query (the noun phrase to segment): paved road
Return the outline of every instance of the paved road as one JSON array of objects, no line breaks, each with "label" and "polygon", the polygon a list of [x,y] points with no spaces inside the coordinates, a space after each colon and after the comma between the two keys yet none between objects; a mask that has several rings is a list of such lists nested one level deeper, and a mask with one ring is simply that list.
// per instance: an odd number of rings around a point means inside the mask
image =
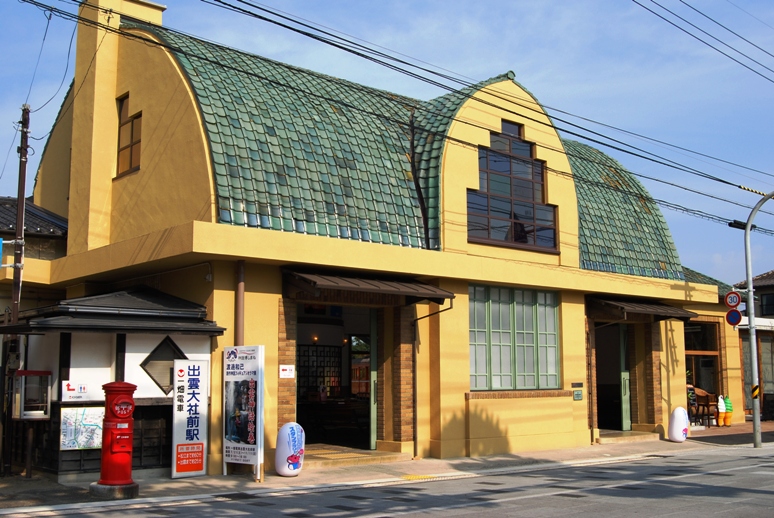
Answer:
[{"label": "paved road", "polygon": [[[774,516],[774,450],[746,448],[719,448],[685,455],[670,456],[650,455],[634,461],[536,469],[502,474],[476,475],[388,485],[373,484],[337,490],[289,491],[259,495],[246,492],[168,502],[134,504],[130,502],[85,504],[75,509],[61,509],[49,512],[35,512],[34,516],[144,517],[247,516],[302,518],[327,517],[464,516],[487,514],[487,518],[527,516],[531,517],[600,516],[607,518],[635,516],[686,516],[763,517]],[[33,514],[12,515],[28,517]]]}]

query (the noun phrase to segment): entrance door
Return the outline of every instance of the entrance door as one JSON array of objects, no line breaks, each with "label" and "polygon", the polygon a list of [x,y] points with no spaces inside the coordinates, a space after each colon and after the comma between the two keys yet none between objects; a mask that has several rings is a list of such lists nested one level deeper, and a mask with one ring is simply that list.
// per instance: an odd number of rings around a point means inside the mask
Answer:
[{"label": "entrance door", "polygon": [[599,428],[611,430],[631,430],[631,398],[626,326],[619,324],[603,324],[596,328],[595,333],[597,396],[597,420]]},{"label": "entrance door", "polygon": [[369,418],[370,426],[369,449],[376,450],[377,431],[377,403],[378,399],[377,386],[377,371],[378,367],[377,360],[378,328],[378,314],[376,309],[370,309],[370,384],[371,388],[370,395],[370,411]]},{"label": "entrance door", "polygon": [[619,339],[620,343],[620,358],[621,380],[621,415],[622,413],[621,428],[624,432],[631,430],[631,404],[630,381],[630,376],[628,364],[628,352],[626,336],[626,325],[620,325],[620,335]]}]

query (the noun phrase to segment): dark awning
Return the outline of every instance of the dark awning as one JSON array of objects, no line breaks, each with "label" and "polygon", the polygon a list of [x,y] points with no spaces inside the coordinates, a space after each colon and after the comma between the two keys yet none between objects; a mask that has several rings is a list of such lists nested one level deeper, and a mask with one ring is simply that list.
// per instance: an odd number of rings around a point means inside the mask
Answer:
[{"label": "dark awning", "polygon": [[156,320],[120,317],[78,316],[62,315],[58,316],[35,318],[22,322],[0,326],[0,334],[41,334],[55,332],[83,332],[114,333],[181,334],[191,334],[211,336],[220,336],[226,330],[209,321],[190,321]]},{"label": "dark awning", "polygon": [[143,333],[156,334],[191,334],[211,336],[218,336],[224,333],[225,329],[206,319],[207,307],[143,286],[139,286],[122,291],[61,301],[54,305],[30,309],[20,313],[19,323],[0,325],[0,334],[40,334],[53,332]]},{"label": "dark awning", "polygon": [[403,296],[407,297],[407,302],[411,303],[422,300],[428,300],[442,305],[446,299],[452,299],[456,296],[450,292],[431,285],[415,281],[402,281],[359,278],[346,276],[317,274],[294,272],[287,272],[286,279],[295,287],[307,293],[314,293],[318,290],[322,289],[374,293]]},{"label": "dark awning", "polygon": [[698,314],[679,308],[656,302],[639,302],[595,299],[590,300],[620,313],[621,318],[625,319],[627,313],[652,315],[656,317],[656,320],[677,319],[685,321],[698,316]]}]

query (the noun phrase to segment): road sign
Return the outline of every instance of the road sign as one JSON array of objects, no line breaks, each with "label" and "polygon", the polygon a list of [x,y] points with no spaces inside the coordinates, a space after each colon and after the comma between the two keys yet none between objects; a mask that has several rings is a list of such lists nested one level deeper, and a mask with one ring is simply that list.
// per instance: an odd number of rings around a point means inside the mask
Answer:
[{"label": "road sign", "polygon": [[732,309],[727,312],[726,316],[726,320],[729,325],[736,326],[741,322],[742,316],[740,312],[736,309]]},{"label": "road sign", "polygon": [[725,295],[724,300],[726,306],[733,309],[737,307],[742,302],[741,296],[738,292],[734,291],[730,291]]}]

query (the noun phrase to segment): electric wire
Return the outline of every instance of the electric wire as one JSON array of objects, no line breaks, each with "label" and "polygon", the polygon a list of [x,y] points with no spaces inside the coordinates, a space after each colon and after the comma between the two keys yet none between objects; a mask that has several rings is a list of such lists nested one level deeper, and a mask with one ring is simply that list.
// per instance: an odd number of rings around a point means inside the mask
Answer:
[{"label": "electric wire", "polygon": [[713,39],[731,50],[762,67],[770,72],[774,72],[774,70],[728,44],[689,21],[667,8],[660,4],[655,0],[650,0],[650,1],[697,30]]},{"label": "electric wire", "polygon": [[26,99],[24,104],[28,104],[29,100],[35,80],[35,79],[40,62],[48,32],[51,20],[53,16],[52,11],[45,12],[44,10],[44,15],[47,20],[39,52],[37,58],[35,66],[33,70],[32,78],[30,84]]},{"label": "electric wire", "polygon": [[[657,143],[720,162],[774,178],[774,174],[749,167],[668,143],[588,118],[577,115],[545,104],[540,105],[548,111],[560,113],[637,137],[646,140]],[[378,45],[320,24],[316,24],[327,30],[322,32],[343,41],[348,40],[331,33],[336,32],[345,36],[351,40],[356,39],[373,47],[377,47],[390,52],[449,73],[447,74],[440,74],[431,69],[420,68],[424,71],[453,81],[465,87],[473,86],[476,81],[461,74],[431,64],[421,60]],[[249,5],[271,14],[281,13],[283,19],[295,22],[302,20],[304,26],[314,30],[320,31],[313,23],[308,20],[277,9],[269,9],[265,4],[253,3],[240,0],[236,1]],[[228,7],[221,2],[215,4],[213,0],[201,0],[205,3],[224,8],[239,13],[244,11]],[[389,59],[395,59],[390,55],[382,52],[378,54]],[[526,98],[504,94],[522,101],[528,101]],[[370,50],[367,46],[358,43],[358,47]],[[415,67],[412,63],[405,61],[400,62]],[[457,75],[460,79],[453,77]],[[531,109],[528,105],[524,107]],[[553,116],[554,119],[561,120]]]},{"label": "electric wire", "polygon": [[726,53],[680,26],[658,13],[642,4],[637,0],[631,0],[636,4],[683,32],[730,59],[747,69],[769,82],[774,83],[774,79],[770,78],[730,55]]},{"label": "electric wire", "polygon": [[[12,150],[16,139],[16,135],[15,133],[13,138],[11,141],[11,144],[8,150],[2,169],[0,172],[0,179],[2,179],[5,170]],[[14,124],[14,132],[18,134],[20,126],[19,124]]]},{"label": "electric wire", "polygon": [[678,0],[682,3],[700,15],[714,23],[757,49],[763,52],[771,57],[774,57],[774,54],[771,53],[748,39],[727,27],[719,22],[688,3],[684,0]]},{"label": "electric wire", "polygon": [[[764,175],[774,177],[774,174],[763,171],[725,160],[717,157],[692,150],[607,124],[541,103],[542,107],[548,111],[560,113],[573,117],[639,138],[703,157]],[[440,76],[454,81],[463,86],[472,86],[476,84],[475,80],[458,73],[431,64],[421,60],[378,45],[320,24],[317,24],[330,32],[337,32],[351,39],[356,39],[370,45],[436,68],[453,75],[444,74]],[[283,19],[292,21],[296,18],[305,22],[304,26],[317,30],[312,23],[308,20],[277,9],[273,11],[262,4],[239,1],[248,5],[261,6],[263,11],[271,13],[275,12],[284,14]],[[527,99],[506,94],[510,97],[516,98],[522,101],[528,101]],[[436,75],[440,75],[430,69],[422,69]],[[212,4],[212,0],[201,0],[205,3]],[[388,54],[379,53],[389,58],[393,58]],[[457,79],[452,76],[457,76],[464,79]],[[345,39],[340,37],[336,38]]]},{"label": "electric wire", "polygon": [[[103,35],[103,39],[108,31],[113,32],[126,37],[139,40],[148,45],[162,47],[196,59],[202,60],[218,66],[261,79],[274,84],[280,87],[299,91],[307,95],[319,97],[367,114],[404,126],[406,125],[406,121],[402,121],[391,119],[383,114],[368,111],[349,104],[340,99],[328,98],[314,92],[307,91],[264,77],[259,74],[225,64],[217,60],[195,54],[165,43],[139,35],[134,34],[95,22],[64,11],[63,13],[64,17],[89,25],[102,28],[107,32]],[[715,221],[727,223],[730,221],[714,215],[709,215],[700,211],[681,206],[673,203],[658,199],[657,203],[667,208],[689,214],[694,215]],[[398,99],[404,101],[410,100],[407,98],[400,98],[396,96],[390,96],[392,100]],[[21,0],[27,3],[37,4],[36,0]],[[288,67],[297,71],[300,69],[281,63],[278,64]],[[471,146],[478,147],[475,144],[464,142],[458,142]],[[457,140],[442,134],[441,137],[451,140]],[[353,83],[345,82],[350,86],[363,86]],[[769,230],[761,228],[760,231],[765,234]],[[641,194],[632,192],[633,195],[641,196]],[[168,31],[181,33],[167,28]],[[571,175],[571,173],[563,172],[563,174]],[[576,180],[584,180],[577,177]],[[367,91],[373,92],[372,88]],[[91,60],[93,64],[94,56]],[[217,45],[223,47],[223,45]],[[343,80],[337,80],[343,82]]]},{"label": "electric wire", "polygon": [[[653,161],[658,164],[677,169],[738,188],[744,187],[720,178],[683,165],[627,143],[554,116],[553,119],[583,130],[599,137],[607,139],[617,144],[616,147],[610,144],[544,121],[531,118],[521,113],[505,110],[537,123],[549,126],[560,131],[621,152],[627,153],[642,159]],[[461,93],[460,91],[438,82],[425,78],[370,57],[364,56],[359,52],[355,52],[325,39],[286,25],[233,5],[223,0],[200,0],[205,3],[218,6],[268,22],[331,45],[392,69],[419,79],[433,85],[455,93]],[[515,104],[523,108],[542,114],[542,111],[527,105],[515,102],[510,99],[495,95],[501,99]],[[491,102],[482,100],[474,95],[463,93],[466,97],[499,109],[503,108]],[[252,2],[244,0],[236,0],[243,4],[255,6]],[[618,146],[631,147],[636,153]],[[657,158],[656,159],[643,155],[643,153]],[[432,73],[430,69],[419,69]],[[474,86],[469,83],[465,86]],[[268,10],[258,7],[264,11]]]},{"label": "electric wire", "polygon": [[59,93],[66,80],[69,69],[69,65],[72,48],[75,34],[76,34],[77,24],[73,28],[69,43],[67,56],[66,61],[66,67],[59,86],[53,95],[45,102],[40,106],[31,111],[32,114],[39,111],[49,104],[53,100],[54,100]]},{"label": "electric wire", "polygon": [[[339,43],[332,42],[329,38],[318,36],[273,20],[221,0],[200,0],[204,3],[265,21],[351,53],[373,62],[445,90],[460,94],[459,90],[396,66],[364,54],[360,51],[373,52],[369,47],[357,44],[326,31],[319,31],[325,34],[338,39]],[[679,170],[738,188],[746,188],[720,178],[683,165],[627,143],[554,116],[553,119],[583,130],[601,138],[610,140],[618,145],[614,146],[607,143],[547,122],[529,117],[523,114],[510,110],[510,113],[524,117],[532,121],[603,146],[669,167],[674,167]],[[474,84],[457,79],[445,74],[439,74],[429,69],[416,66],[402,60],[397,60],[402,64],[407,64],[418,69],[456,82],[468,88]],[[273,11],[244,0],[236,0],[241,3],[281,17],[314,30],[319,30],[307,23],[301,23],[287,16],[278,15]],[[520,107],[543,115],[543,111],[528,105],[521,104],[502,96],[494,95],[501,99],[515,104]],[[466,97],[486,104],[499,109],[502,107],[475,97],[475,95],[462,93]],[[379,52],[376,55],[395,60],[392,56]],[[638,153],[633,153],[618,146],[625,146],[634,149]],[[422,105],[417,105],[414,109],[425,110]],[[356,45],[359,50],[354,50],[351,45]],[[89,6],[96,9],[101,9],[95,6]],[[652,155],[655,159],[644,155]],[[109,12],[103,8],[103,12]],[[664,162],[669,162],[673,165]]]},{"label": "electric wire", "polygon": [[762,24],[774,30],[774,27],[752,14],[733,2],[729,0],[726,0],[729,4],[735,7],[754,19],[758,21]]}]

